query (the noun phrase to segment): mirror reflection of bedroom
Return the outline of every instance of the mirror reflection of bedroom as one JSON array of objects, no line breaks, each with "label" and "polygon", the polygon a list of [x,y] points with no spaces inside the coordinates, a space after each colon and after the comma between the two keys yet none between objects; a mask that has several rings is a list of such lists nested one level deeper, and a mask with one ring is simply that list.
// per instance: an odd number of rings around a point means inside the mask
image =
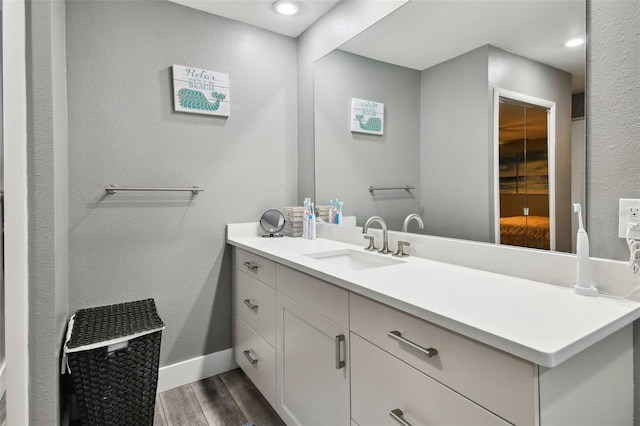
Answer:
[{"label": "mirror reflection of bedroom", "polygon": [[500,97],[499,110],[499,174],[500,196],[500,243],[510,245],[550,250],[550,226],[548,132],[548,108],[529,104]]}]

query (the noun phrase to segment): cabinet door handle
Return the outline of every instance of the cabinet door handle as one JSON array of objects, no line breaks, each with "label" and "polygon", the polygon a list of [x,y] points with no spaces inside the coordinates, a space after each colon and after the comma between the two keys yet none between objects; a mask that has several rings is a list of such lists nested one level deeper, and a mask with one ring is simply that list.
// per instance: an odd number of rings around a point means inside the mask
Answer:
[{"label": "cabinet door handle", "polygon": [[258,305],[251,303],[250,299],[244,299],[243,301],[245,305],[246,305],[250,308],[248,309],[254,310],[254,311],[258,309]]},{"label": "cabinet door handle", "polygon": [[254,271],[258,269],[259,266],[258,265],[254,263],[249,261],[246,261],[242,263],[245,266],[249,269]]},{"label": "cabinet door handle", "polygon": [[335,340],[336,362],[336,369],[340,369],[344,367],[345,367],[345,361],[341,359],[341,349],[340,351],[341,343],[345,343],[345,336],[346,335],[343,334],[335,336]]},{"label": "cabinet door handle", "polygon": [[404,419],[403,416],[403,411],[398,408],[396,408],[389,413],[392,418],[401,425],[404,426],[411,426],[411,424]]},{"label": "cabinet door handle", "polygon": [[250,351],[248,350],[244,350],[246,351],[243,351],[244,356],[248,359],[251,364],[254,365],[258,363],[258,359],[253,358],[250,354]]},{"label": "cabinet door handle", "polygon": [[436,355],[439,352],[434,348],[425,348],[409,340],[405,339],[399,331],[390,331],[387,336],[409,347],[423,355],[430,358]]}]

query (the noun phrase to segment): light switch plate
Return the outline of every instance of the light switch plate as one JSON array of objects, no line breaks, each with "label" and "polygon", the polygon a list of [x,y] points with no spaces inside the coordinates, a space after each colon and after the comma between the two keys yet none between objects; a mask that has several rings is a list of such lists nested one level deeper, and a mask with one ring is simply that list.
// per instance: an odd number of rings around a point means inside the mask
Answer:
[{"label": "light switch plate", "polygon": [[640,199],[619,199],[619,238],[626,238],[629,225],[637,224],[630,232],[629,237],[637,239],[640,239]]}]

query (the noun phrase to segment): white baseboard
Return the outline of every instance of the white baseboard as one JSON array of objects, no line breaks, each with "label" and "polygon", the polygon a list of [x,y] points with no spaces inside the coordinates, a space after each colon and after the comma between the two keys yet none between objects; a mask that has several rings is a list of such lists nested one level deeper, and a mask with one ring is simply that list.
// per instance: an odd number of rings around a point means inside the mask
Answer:
[{"label": "white baseboard", "polygon": [[162,392],[171,389],[229,371],[238,367],[234,359],[233,352],[232,348],[187,360],[160,368],[159,372],[157,392]]}]

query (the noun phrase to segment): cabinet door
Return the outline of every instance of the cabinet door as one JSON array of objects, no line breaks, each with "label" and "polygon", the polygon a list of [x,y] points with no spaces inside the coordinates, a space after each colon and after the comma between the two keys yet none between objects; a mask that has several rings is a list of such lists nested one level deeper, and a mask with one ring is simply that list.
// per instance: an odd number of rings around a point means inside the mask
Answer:
[{"label": "cabinet door", "polygon": [[324,317],[284,295],[277,293],[277,332],[276,336],[277,350],[277,411],[288,425],[323,426],[330,425],[335,426],[350,425],[349,362],[348,356],[349,340],[348,331]]}]

